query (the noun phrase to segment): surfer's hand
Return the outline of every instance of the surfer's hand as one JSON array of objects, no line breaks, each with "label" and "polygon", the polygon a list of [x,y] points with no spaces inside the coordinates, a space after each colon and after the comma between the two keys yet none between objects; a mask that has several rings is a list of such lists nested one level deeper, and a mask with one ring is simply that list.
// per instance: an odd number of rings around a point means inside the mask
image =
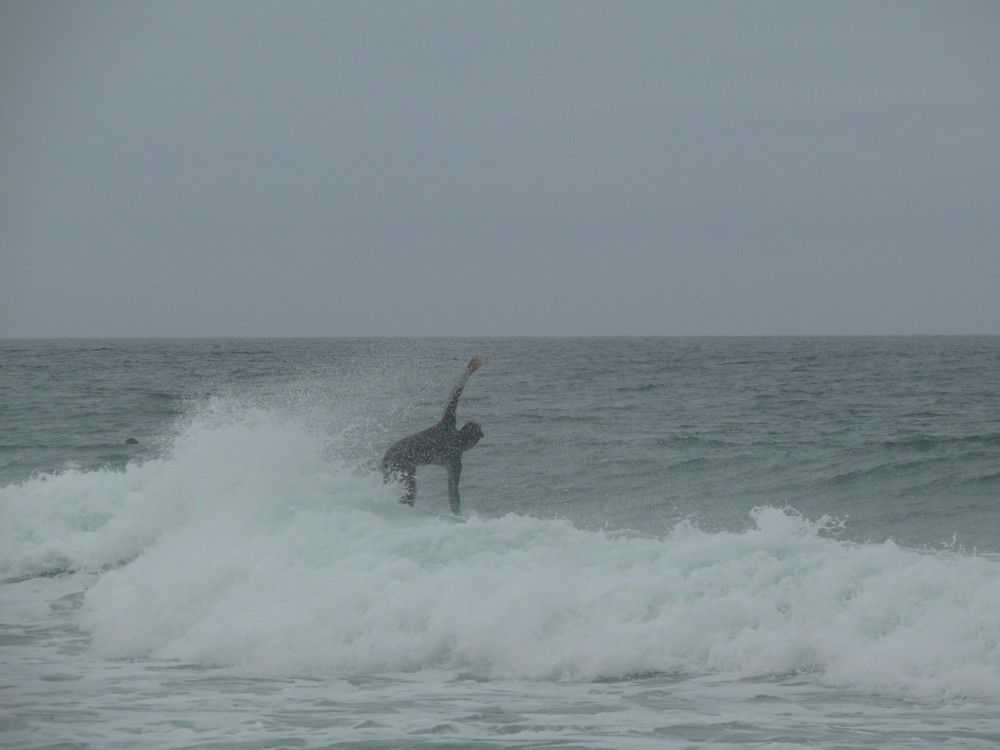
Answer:
[{"label": "surfer's hand", "polygon": [[466,370],[470,373],[474,372],[481,367],[482,363],[482,358],[478,355],[474,355],[469,361],[467,365]]}]

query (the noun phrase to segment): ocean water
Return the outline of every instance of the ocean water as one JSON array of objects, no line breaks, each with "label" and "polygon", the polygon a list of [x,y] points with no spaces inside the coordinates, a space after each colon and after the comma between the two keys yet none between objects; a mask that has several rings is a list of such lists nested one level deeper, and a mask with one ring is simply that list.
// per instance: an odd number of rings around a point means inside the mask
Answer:
[{"label": "ocean water", "polygon": [[[4,748],[977,748],[1000,747],[1000,337],[942,338],[693,338],[2,341],[0,348],[0,744]],[[487,435],[464,459],[462,519],[449,515],[444,471],[421,468],[416,508],[402,506],[375,468],[390,443],[437,420],[454,379],[474,352],[486,361],[466,387],[457,418],[480,420]]]}]

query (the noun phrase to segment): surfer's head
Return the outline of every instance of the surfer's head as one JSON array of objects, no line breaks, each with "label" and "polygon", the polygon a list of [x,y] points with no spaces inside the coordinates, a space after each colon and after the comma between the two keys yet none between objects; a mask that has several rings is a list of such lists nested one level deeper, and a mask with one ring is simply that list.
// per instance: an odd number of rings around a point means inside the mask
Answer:
[{"label": "surfer's head", "polygon": [[484,434],[479,424],[471,421],[465,424],[459,431],[463,450],[468,450],[475,446],[478,441],[482,438]]}]

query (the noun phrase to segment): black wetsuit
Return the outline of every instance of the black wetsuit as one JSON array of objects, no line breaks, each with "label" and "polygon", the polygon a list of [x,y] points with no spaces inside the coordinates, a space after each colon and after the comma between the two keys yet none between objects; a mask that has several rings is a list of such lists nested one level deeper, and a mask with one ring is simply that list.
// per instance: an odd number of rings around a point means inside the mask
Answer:
[{"label": "black wetsuit", "polygon": [[416,466],[434,464],[444,467],[448,473],[448,490],[450,507],[453,513],[460,514],[459,481],[462,469],[462,454],[467,445],[468,437],[456,429],[456,407],[465,385],[473,371],[467,369],[457,381],[449,397],[442,419],[431,427],[402,439],[389,448],[382,460],[382,468],[385,481],[396,479],[404,483],[405,492],[400,501],[413,506],[416,493]]}]

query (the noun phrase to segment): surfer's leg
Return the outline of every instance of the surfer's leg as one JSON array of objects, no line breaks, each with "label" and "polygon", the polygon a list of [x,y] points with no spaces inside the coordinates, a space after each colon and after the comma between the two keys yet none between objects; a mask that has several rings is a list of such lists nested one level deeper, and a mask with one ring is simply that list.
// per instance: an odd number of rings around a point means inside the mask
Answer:
[{"label": "surfer's leg", "polygon": [[415,467],[394,465],[388,461],[383,461],[382,467],[383,475],[383,479],[385,483],[397,481],[402,483],[404,488],[404,493],[399,502],[413,506],[416,494],[416,490]]},{"label": "surfer's leg", "polygon": [[415,471],[411,470],[403,475],[402,480],[405,490],[403,497],[401,497],[400,502],[412,506],[414,505],[416,493],[416,486]]}]

